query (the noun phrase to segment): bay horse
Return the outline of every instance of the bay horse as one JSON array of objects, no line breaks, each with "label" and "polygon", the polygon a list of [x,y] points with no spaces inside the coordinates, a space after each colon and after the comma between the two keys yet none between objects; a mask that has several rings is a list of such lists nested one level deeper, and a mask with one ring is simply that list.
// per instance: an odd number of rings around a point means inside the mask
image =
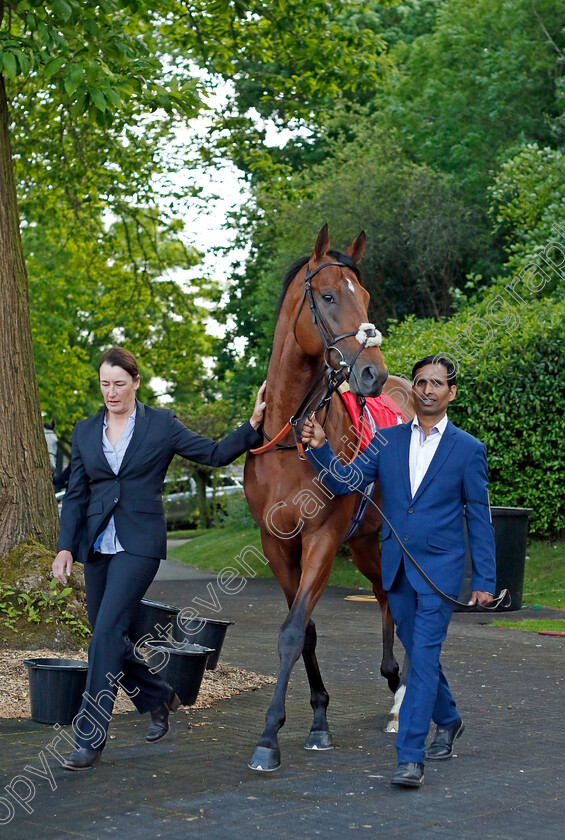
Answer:
[{"label": "bay horse", "polygon": [[[412,416],[409,384],[395,377],[389,377],[380,350],[380,333],[367,320],[368,292],[361,286],[358,265],[367,241],[362,231],[345,253],[331,251],[327,224],[319,233],[312,255],[297,262],[288,273],[283,286],[267,378],[264,430],[268,451],[247,455],[244,478],[245,492],[253,518],[260,529],[264,554],[287,599],[289,614],[279,630],[278,644],[280,667],[274,696],[266,715],[265,727],[248,766],[256,771],[275,771],[280,765],[278,732],[285,722],[285,701],[290,674],[295,663],[302,654],[310,686],[313,720],[305,749],[331,749],[333,745],[327,718],[329,696],[322,679],[316,656],[316,631],[311,616],[329,578],[333,559],[344,541],[359,501],[358,495],[332,497],[288,434],[278,435],[291,416],[313,410],[308,402],[312,384],[319,380],[319,370],[341,371],[354,395],[377,396],[383,391],[402,396],[402,411],[408,419]],[[376,536],[382,520],[371,505],[358,531],[349,542],[353,562],[371,583],[382,613],[383,653],[380,670],[393,692],[399,685],[399,667],[393,652],[394,626],[381,580],[379,543]],[[344,452],[350,459],[356,447],[356,433],[341,397],[334,392],[318,415],[335,452]],[[295,440],[299,444],[300,416],[295,421]],[[373,496],[379,504],[380,496],[377,485]]]}]

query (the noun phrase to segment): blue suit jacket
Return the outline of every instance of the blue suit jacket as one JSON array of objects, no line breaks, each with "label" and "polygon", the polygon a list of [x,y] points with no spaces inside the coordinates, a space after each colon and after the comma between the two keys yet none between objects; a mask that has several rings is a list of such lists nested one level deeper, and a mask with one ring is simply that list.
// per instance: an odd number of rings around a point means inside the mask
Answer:
[{"label": "blue suit jacket", "polygon": [[68,490],[63,500],[58,550],[69,549],[74,559],[83,562],[88,559],[97,538],[113,514],[119,539],[125,551],[137,555],[159,558],[166,557],[166,528],[162,498],[162,486],[167,469],[174,455],[178,454],[193,461],[215,467],[226,465],[260,441],[263,437],[247,422],[219,442],[212,441],[189,430],[180,422],[172,410],[155,409],[138,402],[134,431],[118,474],[114,474],[103,452],[102,439],[104,411],[77,424],[73,434],[71,472]]},{"label": "blue suit jacket", "polygon": [[[382,495],[383,511],[412,555],[433,582],[446,593],[457,596],[461,587],[465,567],[466,549],[463,513],[465,509],[473,568],[472,589],[494,593],[496,580],[494,533],[490,518],[486,449],[483,443],[448,422],[440,442],[429,467],[414,497],[410,490],[409,457],[411,422],[379,430],[366,450],[344,468],[327,443],[318,449],[307,449],[308,458],[320,473],[326,486],[335,494],[346,494],[362,488],[378,478]],[[390,589],[402,558],[402,550],[385,522],[382,531],[382,573],[384,589]],[[424,593],[433,591],[407,560],[406,573],[415,590]]]}]

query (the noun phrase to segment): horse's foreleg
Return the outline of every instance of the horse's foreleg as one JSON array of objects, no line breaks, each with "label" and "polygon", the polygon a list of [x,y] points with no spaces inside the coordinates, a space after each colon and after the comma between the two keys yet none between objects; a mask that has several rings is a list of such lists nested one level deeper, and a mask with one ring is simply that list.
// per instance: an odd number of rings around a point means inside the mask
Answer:
[{"label": "horse's foreleg", "polygon": [[327,719],[327,708],[329,704],[329,695],[324,685],[319,668],[315,651],[316,647],[317,637],[314,621],[310,620],[306,628],[304,647],[302,653],[311,691],[311,704],[314,714],[312,726],[305,745],[305,749],[320,750],[325,750],[333,748],[333,742]]},{"label": "horse's foreleg", "polygon": [[327,695],[322,683],[314,653],[315,637],[311,630],[307,630],[313,610],[328,580],[335,550],[335,546],[330,539],[319,537],[317,541],[303,545],[303,569],[298,589],[288,615],[279,632],[278,643],[280,666],[277,683],[272,701],[265,718],[265,727],[252,757],[248,765],[251,769],[266,771],[276,770],[280,765],[280,750],[278,744],[278,732],[284,724],[286,716],[285,707],[287,689],[293,666],[306,647],[307,668],[314,678],[312,691],[319,693],[322,703],[316,699],[315,712],[315,721],[322,723],[325,715],[323,694]]},{"label": "horse's foreleg", "polygon": [[278,645],[280,664],[278,679],[273,698],[265,717],[265,728],[257,743],[256,748],[248,765],[252,769],[260,771],[271,771],[280,768],[280,751],[278,743],[278,732],[285,722],[286,717],[285,704],[288,685],[293,666],[301,654],[304,647],[305,635],[305,625],[308,620],[301,609],[295,609],[296,600],[279,632]]}]

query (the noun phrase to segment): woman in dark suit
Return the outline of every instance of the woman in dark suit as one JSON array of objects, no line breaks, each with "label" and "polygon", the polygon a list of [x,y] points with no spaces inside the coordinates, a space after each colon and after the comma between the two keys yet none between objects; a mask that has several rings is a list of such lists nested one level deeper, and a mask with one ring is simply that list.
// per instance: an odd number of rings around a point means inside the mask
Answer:
[{"label": "woman in dark suit", "polygon": [[265,384],[259,390],[251,419],[218,443],[187,430],[171,410],[151,408],[135,399],[140,380],[136,358],[126,349],[115,347],[103,354],[99,366],[100,385],[105,404],[104,411],[77,424],[73,434],[71,470],[68,490],[63,502],[58,553],[53,563],[53,575],[65,586],[74,559],[84,563],[87,606],[93,632],[89,650],[89,668],[82,706],[73,723],[76,746],[63,765],[68,770],[87,770],[98,761],[104,747],[117,689],[121,685],[141,713],[151,712],[147,741],[158,741],[169,730],[169,714],[179,706],[179,698],[159,673],[153,674],[128,639],[127,632],[138,605],[155,576],[161,558],[166,557],[166,529],[161,491],[166,472],[174,454],[215,467],[226,465],[263,439],[258,431],[263,419]]}]

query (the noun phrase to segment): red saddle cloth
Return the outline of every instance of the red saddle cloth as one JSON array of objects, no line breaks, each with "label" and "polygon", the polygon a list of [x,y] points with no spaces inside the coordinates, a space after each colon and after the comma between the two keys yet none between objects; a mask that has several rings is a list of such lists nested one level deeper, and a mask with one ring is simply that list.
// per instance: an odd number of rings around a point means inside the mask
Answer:
[{"label": "red saddle cloth", "polygon": [[[364,412],[363,433],[360,448],[362,452],[368,446],[375,433],[376,429],[396,425],[400,422],[407,422],[396,402],[386,394],[382,394],[377,398],[367,397]],[[360,430],[360,408],[355,395],[349,391],[340,394],[347,408],[358,435]]]}]

